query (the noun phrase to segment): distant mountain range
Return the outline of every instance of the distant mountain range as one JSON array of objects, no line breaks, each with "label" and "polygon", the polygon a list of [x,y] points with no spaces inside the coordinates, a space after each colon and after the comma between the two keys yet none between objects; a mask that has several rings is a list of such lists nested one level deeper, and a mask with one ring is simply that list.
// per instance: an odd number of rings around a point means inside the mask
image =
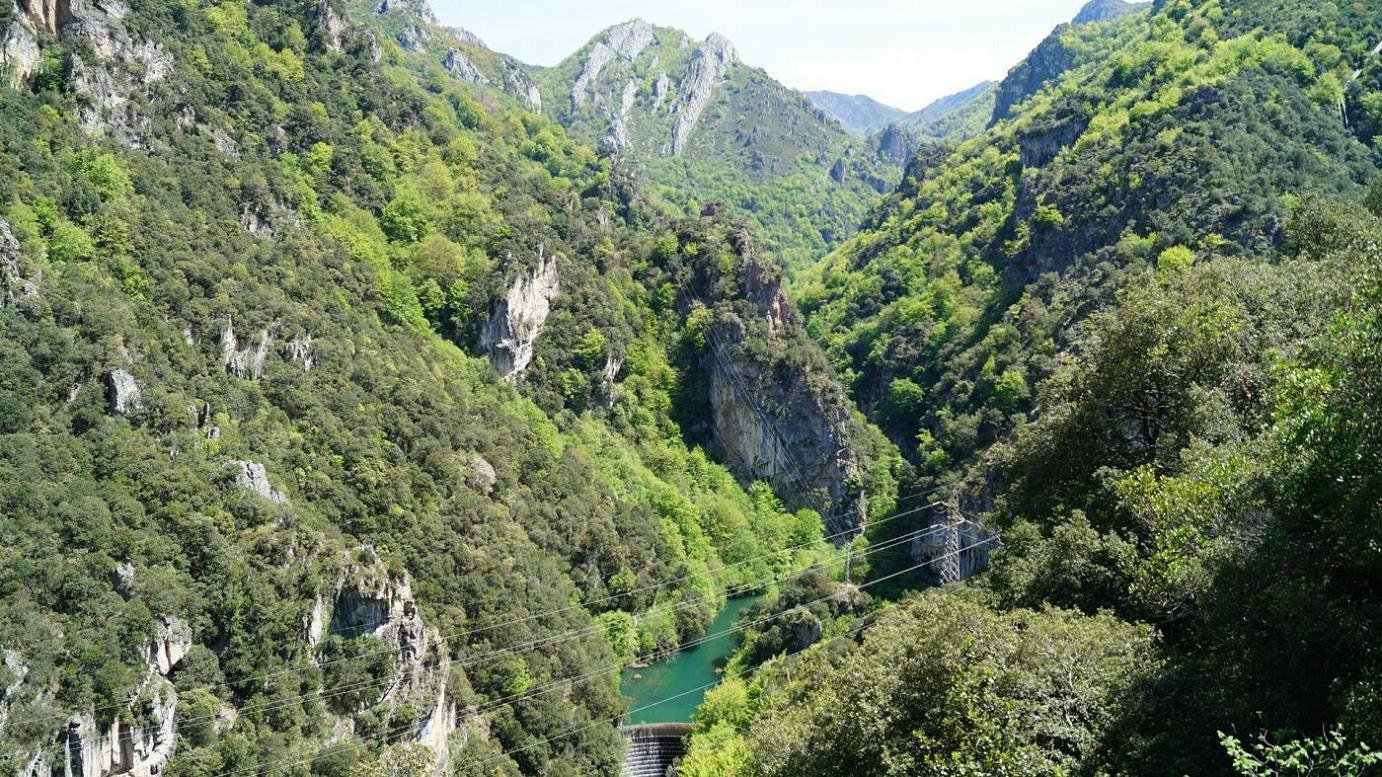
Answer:
[{"label": "distant mountain range", "polygon": [[850,95],[828,91],[809,91],[805,93],[815,106],[836,120],[853,134],[860,136],[869,136],[905,119],[910,115],[907,111],[882,103],[866,95]]},{"label": "distant mountain range", "polygon": [[[814,105],[854,134],[860,136],[875,135],[895,125],[922,136],[950,137],[956,133],[948,129],[938,128],[947,119],[992,97],[996,83],[991,81],[984,81],[960,92],[937,99],[920,110],[909,112],[884,104],[866,95],[848,95],[826,91],[814,91],[806,93]],[[973,131],[957,133],[968,137],[984,127],[990,116],[985,115],[972,122],[965,122],[964,127],[973,124]],[[986,103],[991,115],[992,105],[991,100]]]}]

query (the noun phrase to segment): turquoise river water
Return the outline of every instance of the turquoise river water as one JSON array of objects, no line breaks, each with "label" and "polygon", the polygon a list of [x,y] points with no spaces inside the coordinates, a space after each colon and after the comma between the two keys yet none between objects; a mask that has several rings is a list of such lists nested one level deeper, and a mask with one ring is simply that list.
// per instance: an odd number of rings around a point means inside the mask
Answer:
[{"label": "turquoise river water", "polygon": [[[621,679],[621,693],[630,700],[629,709],[634,711],[625,720],[626,724],[634,725],[652,723],[689,723],[708,689],[700,688],[718,680],[717,666],[735,647],[739,634],[724,634],[645,667],[625,670]],[[730,600],[708,628],[707,635],[720,634],[732,628],[737,619],[755,603],[757,597],[744,597]],[[660,701],[674,696],[678,697],[669,701]],[[640,708],[656,704],[648,709]]]}]

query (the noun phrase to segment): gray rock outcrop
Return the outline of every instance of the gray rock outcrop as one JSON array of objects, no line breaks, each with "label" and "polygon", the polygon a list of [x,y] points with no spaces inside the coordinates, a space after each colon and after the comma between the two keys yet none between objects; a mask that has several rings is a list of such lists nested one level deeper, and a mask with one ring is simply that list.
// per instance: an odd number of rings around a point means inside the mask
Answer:
[{"label": "gray rock outcrop", "polygon": [[338,52],[342,50],[343,40],[347,26],[344,19],[328,0],[319,0],[308,7],[307,18],[311,33],[311,39],[314,47],[321,51]]},{"label": "gray rock outcrop", "polygon": [[672,83],[668,74],[665,71],[659,74],[654,84],[653,89],[653,110],[659,110],[672,92]]},{"label": "gray rock outcrop", "polygon": [[397,43],[406,50],[416,53],[425,53],[426,45],[431,39],[431,34],[423,27],[416,25],[411,25],[401,30],[396,36]]},{"label": "gray rock outcrop", "polygon": [[1015,107],[1042,89],[1046,84],[1054,80],[1075,65],[1074,56],[1065,46],[1061,36],[1066,26],[1062,25],[1036,47],[1023,62],[1014,67],[1002,81],[998,89],[995,107],[991,123],[996,123],[1010,117]]},{"label": "gray rock outcrop", "polygon": [[36,296],[37,292],[37,285],[23,277],[20,265],[20,244],[11,231],[10,226],[5,220],[0,219],[0,310],[11,306],[20,298]]},{"label": "gray rock outcrop", "polygon": [[655,40],[655,31],[652,25],[643,19],[636,19],[611,27],[606,37],[606,43],[618,56],[628,61],[635,61]]},{"label": "gray rock outcrop", "polygon": [[161,617],[148,646],[148,667],[150,672],[165,676],[169,674],[174,666],[185,657],[193,644],[191,628],[186,622],[179,618],[166,615]]},{"label": "gray rock outcrop", "polygon": [[236,486],[266,499],[274,504],[281,504],[287,502],[287,496],[270,485],[266,469],[262,464],[246,460],[240,460],[229,463],[233,470]]},{"label": "gray rock outcrop", "polygon": [[227,320],[221,331],[220,340],[222,355],[222,361],[228,372],[238,378],[256,380],[262,377],[267,359],[273,345],[274,339],[268,329],[260,330],[257,347],[240,349],[239,342],[231,321]]},{"label": "gray rock outcrop", "polygon": [[444,57],[441,64],[446,69],[467,82],[479,84],[488,84],[489,80],[471,63],[459,49],[451,48]]},{"label": "gray rock outcrop", "polygon": [[173,668],[187,653],[192,643],[191,628],[179,618],[163,615],[147,647],[148,674],[143,682],[131,695],[127,708],[147,710],[147,715],[116,716],[108,728],[101,728],[92,712],[71,716],[62,735],[65,775],[87,777],[111,777],[115,775],[150,777],[160,774],[172,756],[176,745],[176,713],[178,698],[175,686],[166,678]]},{"label": "gray rock outcrop", "polygon": [[310,372],[315,365],[317,358],[317,350],[314,345],[313,338],[310,334],[296,335],[285,345],[285,354],[288,360],[302,368],[304,372]]},{"label": "gray rock outcrop", "polygon": [[507,91],[518,96],[524,100],[530,109],[536,112],[541,112],[543,103],[541,91],[523,65],[514,60],[506,58],[504,62],[505,73],[504,80]]},{"label": "gray rock outcrop", "polygon": [[19,652],[12,649],[4,649],[3,654],[3,663],[6,670],[12,679],[5,687],[0,695],[0,732],[5,729],[9,719],[10,700],[14,698],[15,693],[22,687],[30,671],[29,667]]},{"label": "gray rock outcrop", "polygon": [[117,368],[107,375],[106,384],[108,405],[110,412],[121,415],[127,415],[138,410],[142,407],[142,392],[139,384],[132,374],[122,368]]},{"label": "gray rock outcrop", "polygon": [[733,44],[726,38],[718,34],[712,34],[697,49],[692,56],[680,98],[681,106],[678,113],[670,144],[671,155],[680,156],[685,150],[692,134],[702,115],[737,59]]},{"label": "gray rock outcrop", "polygon": [[637,81],[632,79],[625,84],[618,110],[610,118],[610,133],[603,142],[605,149],[615,151],[631,146],[631,140],[628,127],[631,110],[636,100],[639,86]]},{"label": "gray rock outcrop", "polygon": [[0,67],[7,77],[11,88],[19,89],[37,69],[40,62],[40,48],[34,35],[28,26],[21,21],[15,20],[9,27],[0,46]]},{"label": "gray rock outcrop", "polygon": [[497,474],[492,464],[480,454],[476,453],[470,456],[466,473],[466,482],[474,490],[485,495],[491,494],[497,482]]},{"label": "gray rock outcrop", "polygon": [[413,739],[431,749],[438,760],[438,770],[444,770],[447,762],[449,736],[458,729],[457,707],[445,692],[452,667],[439,634],[425,624],[412,591],[408,573],[392,574],[371,547],[354,550],[344,559],[333,594],[329,623],[319,625],[329,633],[346,638],[371,638],[379,640],[393,649],[397,662],[397,670],[381,687],[370,707],[392,710],[406,703],[416,710],[430,710],[425,718],[417,722],[413,730]]},{"label": "gray rock outcrop", "polygon": [[[746,236],[740,239],[746,258],[739,281],[750,308],[716,305],[710,341],[701,361],[709,376],[710,436],[714,447],[723,453],[727,465],[743,482],[766,481],[791,509],[808,507],[819,511],[830,535],[861,527],[867,516],[863,497],[854,492],[863,467],[850,442],[851,402],[823,366],[787,366],[775,357],[806,338],[774,270],[754,257]],[[759,344],[752,349],[744,344],[751,339]]]},{"label": "gray rock outcrop", "polygon": [[481,341],[495,369],[505,380],[512,380],[522,373],[532,363],[535,343],[551,311],[552,300],[559,293],[560,287],[556,256],[545,256],[545,249],[539,244],[537,266],[518,276],[503,299],[497,302],[492,315],[483,328]]},{"label": "gray rock outcrop", "polygon": [[16,0],[16,10],[22,13],[31,25],[36,29],[55,35],[71,22],[73,18],[70,0]]},{"label": "gray rock outcrop", "polygon": [[135,97],[153,100],[157,86],[168,79],[175,69],[174,59],[159,43],[138,38],[127,29],[124,20],[130,11],[120,0],[92,0],[82,3],[63,25],[63,36],[83,42],[88,53],[74,54],[70,62],[68,83],[76,99],[78,120],[84,131],[93,136],[109,136],[131,148],[142,148],[149,120],[140,113]]},{"label": "gray rock outcrop", "polygon": [[632,62],[655,41],[655,32],[651,24],[641,19],[636,19],[610,28],[603,39],[593,44],[571,91],[572,104],[578,107],[590,99],[590,89],[606,66],[619,58]]},{"label": "gray rock outcrop", "polygon": [[34,751],[28,760],[18,773],[18,777],[52,777],[52,771],[48,763],[46,754],[42,749]]}]

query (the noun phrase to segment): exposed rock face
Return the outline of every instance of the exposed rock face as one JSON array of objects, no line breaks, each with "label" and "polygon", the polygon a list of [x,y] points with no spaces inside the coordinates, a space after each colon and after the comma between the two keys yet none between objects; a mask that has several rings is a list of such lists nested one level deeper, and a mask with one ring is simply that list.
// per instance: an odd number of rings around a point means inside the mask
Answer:
[{"label": "exposed rock face", "polygon": [[573,104],[578,107],[588,101],[590,88],[605,67],[617,57],[632,62],[655,41],[655,33],[652,25],[640,18],[616,26],[607,31],[606,37],[591,47],[581,72],[572,88],[571,97]]},{"label": "exposed rock face", "polygon": [[492,464],[480,454],[476,453],[471,455],[466,478],[467,483],[477,492],[487,495],[491,494],[497,482],[497,474]]},{"label": "exposed rock face", "polygon": [[371,547],[352,552],[343,565],[335,587],[329,626],[329,633],[347,638],[375,638],[395,649],[398,665],[396,673],[371,706],[394,708],[407,702],[417,710],[432,710],[414,729],[414,738],[431,749],[439,760],[439,769],[446,769],[449,736],[457,729],[458,717],[455,704],[447,698],[445,689],[451,669],[440,635],[425,625],[412,592],[408,573],[392,575]]},{"label": "exposed rock face", "polygon": [[148,700],[151,715],[147,725],[122,723],[117,719],[107,730],[100,730],[93,715],[87,714],[75,716],[69,720],[64,737],[64,751],[66,758],[64,774],[85,777],[108,777],[119,774],[134,777],[151,777],[159,773],[172,756],[176,741],[175,718],[177,695],[172,684],[160,676],[150,678],[140,695]]},{"label": "exposed rock face", "polygon": [[489,48],[485,41],[473,32],[463,28],[447,27],[446,31],[464,43],[482,48]]},{"label": "exposed rock face", "polygon": [[652,25],[641,19],[635,19],[616,26],[610,29],[606,38],[607,45],[619,56],[628,61],[633,61],[655,41],[655,34]]},{"label": "exposed rock face", "polygon": [[671,93],[672,89],[672,84],[669,76],[665,71],[660,73],[654,84],[653,91],[654,102],[653,105],[654,110],[660,109]]},{"label": "exposed rock face", "polygon": [[559,281],[556,257],[547,257],[541,244],[538,249],[538,263],[536,267],[519,275],[504,298],[497,303],[493,314],[482,330],[482,344],[488,353],[493,367],[507,380],[513,380],[530,365],[534,355],[534,346],[543,326],[551,311],[552,300],[559,292]]},{"label": "exposed rock face", "polygon": [[610,353],[606,358],[606,362],[602,372],[602,388],[604,405],[608,408],[613,406],[615,398],[615,392],[616,380],[623,364],[622,360]]},{"label": "exposed rock face", "polygon": [[589,100],[590,87],[606,65],[614,59],[614,52],[602,41],[594,44],[573,86],[570,94],[573,105],[580,106]]},{"label": "exposed rock face", "polygon": [[95,0],[81,4],[77,13],[65,26],[65,35],[88,43],[91,60],[85,55],[74,55],[71,60],[68,83],[77,99],[77,116],[84,130],[94,136],[107,135],[132,148],[143,147],[148,121],[139,111],[134,101],[135,96],[153,99],[156,87],[173,73],[175,64],[171,56],[159,43],[135,38],[127,29],[123,21],[130,9],[118,0]]},{"label": "exposed rock face", "polygon": [[0,218],[0,309],[13,305],[19,298],[35,296],[37,292],[37,285],[22,278],[19,261],[20,245],[12,233],[8,223]]},{"label": "exposed rock face", "polygon": [[271,487],[264,465],[249,460],[241,460],[230,462],[235,472],[235,483],[238,487],[262,497],[277,505],[287,502],[287,496]]},{"label": "exposed rock face", "polygon": [[542,96],[539,87],[535,84],[525,68],[514,60],[505,59],[505,83],[508,90],[524,99],[530,109],[536,112],[541,112],[543,104]]},{"label": "exposed rock face", "polygon": [[299,335],[292,338],[287,344],[285,349],[288,360],[300,366],[304,372],[310,372],[314,366],[317,358],[317,352],[311,335]]},{"label": "exposed rock face", "polygon": [[266,328],[259,333],[259,341],[256,347],[241,350],[232,323],[228,320],[222,329],[220,339],[222,354],[222,360],[228,372],[238,378],[256,380],[262,377],[267,359],[273,344],[273,336]]},{"label": "exposed rock face", "polygon": [[142,401],[142,393],[139,385],[135,378],[127,371],[123,369],[115,369],[108,374],[106,382],[108,406],[111,412],[122,415],[127,415],[140,409]]},{"label": "exposed rock face", "polygon": [[625,86],[618,111],[611,116],[610,135],[604,140],[603,145],[610,150],[616,150],[628,147],[631,143],[628,127],[629,114],[636,100],[638,89],[638,82],[631,79]]},{"label": "exposed rock face", "polygon": [[0,44],[0,66],[7,75],[9,84],[12,88],[19,89],[37,69],[40,62],[40,49],[38,43],[30,29],[23,22],[16,21],[11,24]]},{"label": "exposed rock face", "polygon": [[172,756],[176,742],[176,710],[178,699],[176,688],[165,677],[186,654],[192,643],[191,630],[185,622],[175,617],[163,616],[147,648],[149,674],[132,696],[128,707],[132,710],[142,707],[149,711],[148,716],[134,715],[135,722],[122,722],[118,715],[107,730],[100,729],[93,714],[87,713],[75,715],[70,719],[62,736],[65,775],[87,777],[108,777],[119,774],[134,777],[152,777],[159,774]]},{"label": "exposed rock face", "polygon": [[1037,168],[1046,166],[1064,149],[1075,143],[1088,126],[1091,118],[1080,111],[1064,110],[1058,107],[1050,116],[1042,117],[1042,121],[1025,129],[1019,137],[1020,158],[1024,168]]},{"label": "exposed rock face", "polygon": [[319,647],[325,635],[325,616],[324,603],[319,593],[314,601],[312,609],[303,618],[304,637],[308,645],[314,649]]},{"label": "exposed rock face", "polygon": [[1061,38],[1066,25],[1062,25],[1038,45],[1024,61],[1012,69],[1000,84],[997,94],[992,123],[996,123],[1010,117],[1014,107],[1039,91],[1046,85],[1074,66],[1074,57],[1066,48]]},{"label": "exposed rock face", "polygon": [[185,621],[175,617],[165,615],[160,618],[160,623],[150,641],[148,652],[148,666],[150,672],[165,676],[170,673],[173,667],[186,656],[193,643],[191,628]]},{"label": "exposed rock face", "polygon": [[399,32],[396,37],[399,44],[406,50],[418,53],[425,52],[427,42],[431,40],[431,35],[426,29],[417,25],[410,25]]},{"label": "exposed rock face", "polygon": [[1073,20],[1073,24],[1079,25],[1113,20],[1150,8],[1152,4],[1150,1],[1133,3],[1122,0],[1090,0],[1081,10]]},{"label": "exposed rock face", "polygon": [[326,0],[319,0],[308,7],[308,22],[311,29],[313,45],[319,50],[337,52],[342,50],[343,37],[346,31],[346,23],[338,11]]},{"label": "exposed rock face", "polygon": [[17,0],[17,7],[25,16],[34,28],[55,35],[73,20],[70,0]]},{"label": "exposed rock face", "polygon": [[479,84],[489,84],[488,79],[457,49],[453,48],[448,50],[441,63],[443,67],[467,82]]},{"label": "exposed rock face", "polygon": [[687,77],[682,87],[681,106],[673,132],[670,148],[672,156],[680,156],[688,144],[691,134],[714,95],[717,88],[725,79],[731,66],[736,62],[736,54],[732,42],[718,34],[712,34],[692,55]]},{"label": "exposed rock face", "polygon": [[[999,85],[991,125],[1010,117],[1015,106],[1040,91],[1046,84],[1051,83],[1076,64],[1074,55],[1065,46],[1062,40],[1063,34],[1070,25],[1061,24],[1031,52],[1026,60],[1013,68]],[[1080,25],[1117,19],[1151,7],[1151,2],[1131,3],[1122,0],[1093,0],[1084,7],[1070,24]]]},{"label": "exposed rock face", "polygon": [[6,648],[3,652],[3,662],[6,669],[13,679],[0,696],[0,731],[4,730],[8,722],[10,702],[17,690],[22,687],[29,673],[29,668],[18,651]]},{"label": "exposed rock face", "polygon": [[376,13],[382,15],[392,13],[399,13],[408,15],[428,25],[437,25],[438,21],[427,0],[380,0],[374,9]]},{"label": "exposed rock face", "polygon": [[[867,505],[852,490],[861,468],[849,440],[850,402],[830,376],[811,369],[788,368],[775,359],[798,338],[804,338],[775,270],[750,257],[741,273],[744,295],[752,304],[752,319],[718,308],[711,340],[702,360],[708,372],[712,444],[724,453],[729,468],[743,481],[767,481],[790,508],[810,507],[820,512],[828,533],[835,534],[864,525]],[[769,345],[751,350],[743,346],[752,330],[755,341],[767,340]],[[744,251],[752,252],[744,238]]]},{"label": "exposed rock face", "polygon": [[52,771],[49,766],[46,755],[43,750],[35,750],[27,763],[22,767],[18,773],[18,777],[51,777]]},{"label": "exposed rock face", "polygon": [[897,166],[905,166],[911,157],[912,145],[905,131],[896,125],[891,125],[876,136],[875,143],[879,157]]}]

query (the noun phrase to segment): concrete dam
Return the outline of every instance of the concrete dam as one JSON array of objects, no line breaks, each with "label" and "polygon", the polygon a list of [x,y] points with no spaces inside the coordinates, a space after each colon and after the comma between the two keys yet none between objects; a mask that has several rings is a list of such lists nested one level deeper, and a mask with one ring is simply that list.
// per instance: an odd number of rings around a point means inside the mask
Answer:
[{"label": "concrete dam", "polygon": [[691,733],[692,725],[683,723],[663,723],[621,727],[621,731],[629,741],[629,747],[622,769],[622,777],[665,777],[675,774],[672,764],[686,752],[685,738]]}]

